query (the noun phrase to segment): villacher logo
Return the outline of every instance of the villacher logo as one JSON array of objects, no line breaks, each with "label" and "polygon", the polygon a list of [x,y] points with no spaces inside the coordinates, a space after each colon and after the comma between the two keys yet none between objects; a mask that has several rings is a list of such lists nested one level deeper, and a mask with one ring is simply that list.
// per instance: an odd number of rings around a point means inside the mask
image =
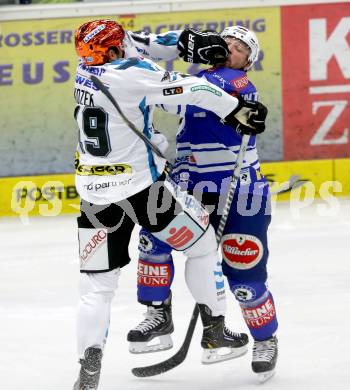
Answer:
[{"label": "villacher logo", "polygon": [[230,267],[238,269],[250,269],[257,265],[261,259],[263,255],[263,246],[260,240],[256,237],[251,235],[239,234],[228,234],[223,237],[222,244],[222,248],[223,256],[225,261]]}]

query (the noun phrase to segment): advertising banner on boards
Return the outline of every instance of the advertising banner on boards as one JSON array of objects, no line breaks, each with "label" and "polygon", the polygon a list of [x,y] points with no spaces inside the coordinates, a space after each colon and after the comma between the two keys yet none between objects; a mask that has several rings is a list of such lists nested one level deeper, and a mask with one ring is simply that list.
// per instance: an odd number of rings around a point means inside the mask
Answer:
[{"label": "advertising banner on boards", "polygon": [[[126,15],[103,15],[85,18],[65,18],[0,22],[0,106],[2,122],[2,138],[0,146],[2,161],[0,168],[0,176],[7,176],[73,172],[74,151],[77,140],[77,129],[73,117],[75,104],[73,96],[73,79],[77,62],[74,46],[74,30],[85,21],[97,18],[112,18],[121,22],[127,30],[136,31],[142,29],[155,33],[161,33],[171,30],[182,29],[188,26],[201,29],[212,29],[220,31],[227,26],[241,24],[253,30],[257,35],[261,43],[261,56],[249,76],[256,85],[262,100],[270,107],[269,124],[269,133],[261,139],[261,155],[270,160],[277,160],[281,158],[281,98],[280,9],[276,7],[263,8],[237,9]],[[160,64],[170,70],[194,73],[198,71],[200,67],[178,60]]]},{"label": "advertising banner on boards", "polygon": [[[319,4],[239,9],[124,15],[97,15],[93,17],[11,21],[0,22],[0,109],[2,129],[0,148],[2,159],[0,166],[0,177],[72,172],[75,146],[77,141],[77,128],[73,118],[75,103],[73,95],[73,80],[77,60],[74,48],[74,31],[81,23],[94,18],[112,18],[118,20],[127,30],[136,31],[142,29],[156,34],[187,27],[220,31],[227,26],[238,24],[248,27],[257,34],[261,47],[261,54],[255,66],[247,75],[256,85],[261,99],[269,108],[266,132],[258,139],[259,155],[263,161],[286,160],[300,160],[316,158],[346,158],[350,156],[349,126],[350,108],[350,2],[333,4]],[[163,130],[172,140],[175,136],[177,120],[157,114],[156,121],[159,130]],[[201,67],[178,60],[159,63],[169,70],[196,73]]]}]

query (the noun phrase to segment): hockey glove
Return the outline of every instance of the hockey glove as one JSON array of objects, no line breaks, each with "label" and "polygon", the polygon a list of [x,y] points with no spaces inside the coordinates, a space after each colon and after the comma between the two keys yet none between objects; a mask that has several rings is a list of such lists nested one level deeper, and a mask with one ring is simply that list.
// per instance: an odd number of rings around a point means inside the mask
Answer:
[{"label": "hockey glove", "polygon": [[190,28],[184,30],[179,37],[177,45],[179,52],[180,50],[179,56],[183,57],[184,61],[192,63],[198,63],[214,65],[219,62],[223,62],[227,59],[229,52],[226,42],[220,35],[214,31],[208,30],[202,32]]},{"label": "hockey glove", "polygon": [[259,102],[249,101],[245,101],[242,97],[237,97],[239,101],[238,106],[225,118],[225,122],[236,129],[239,134],[243,134],[254,135],[262,133],[265,129],[265,121],[268,111],[266,106]]},{"label": "hockey glove", "polygon": [[161,133],[155,130],[151,135],[151,141],[154,145],[158,147],[162,154],[164,154],[169,146],[169,144],[165,136]]}]

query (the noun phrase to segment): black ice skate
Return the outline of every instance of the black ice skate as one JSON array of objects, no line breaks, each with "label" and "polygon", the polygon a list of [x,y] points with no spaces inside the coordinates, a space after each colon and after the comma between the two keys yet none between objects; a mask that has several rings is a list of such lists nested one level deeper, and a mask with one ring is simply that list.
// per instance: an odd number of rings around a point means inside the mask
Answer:
[{"label": "black ice skate", "polygon": [[273,376],[275,372],[275,367],[277,362],[278,352],[278,341],[276,336],[272,336],[272,337],[266,340],[260,341],[255,340],[253,348],[252,369],[258,376],[259,382],[265,382]]},{"label": "black ice skate", "polygon": [[204,350],[202,358],[202,364],[209,364],[218,362],[238,357],[246,353],[247,351],[248,335],[244,333],[236,333],[229,330],[225,325],[224,320],[224,316],[219,316],[215,317],[211,315],[211,310],[205,304],[198,304],[203,324],[203,334],[201,342],[201,345]]},{"label": "black ice skate", "polygon": [[97,390],[100,376],[101,367],[102,353],[101,348],[97,347],[90,347],[86,349],[84,355],[84,359],[80,359],[81,369],[77,380],[74,385],[73,390]]},{"label": "black ice skate", "polygon": [[130,343],[129,348],[130,353],[143,353],[161,351],[172,348],[173,344],[170,334],[174,331],[173,321],[172,320],[171,299],[171,295],[160,305],[151,305],[147,306],[147,312],[144,314],[145,318],[142,322],[128,333],[127,339]]}]

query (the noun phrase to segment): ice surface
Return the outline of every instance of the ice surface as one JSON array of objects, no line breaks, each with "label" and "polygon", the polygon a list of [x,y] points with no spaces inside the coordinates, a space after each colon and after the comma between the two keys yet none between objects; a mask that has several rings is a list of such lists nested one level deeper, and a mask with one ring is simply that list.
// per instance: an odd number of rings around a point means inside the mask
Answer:
[{"label": "ice surface", "polygon": [[[350,385],[349,353],[350,343],[347,330],[350,320],[350,199],[343,199],[337,206],[319,202],[298,212],[291,211],[289,203],[279,203],[270,230],[269,284],[275,298],[280,326],[278,333],[280,352],[276,376],[264,385],[260,385],[250,368],[251,351],[241,358],[210,366],[201,365],[200,333],[198,325],[188,357],[182,365],[172,371],[157,377],[142,379],[133,377],[130,371],[132,367],[158,362],[172,355],[182,342],[193,305],[193,301],[185,287],[183,275],[184,260],[181,254],[175,254],[176,274],[173,288],[175,332],[173,350],[138,356],[129,354],[126,339],[127,331],[139,322],[144,309],[136,301],[136,288],[137,231],[134,231],[131,249],[133,261],[123,272],[113,305],[110,332],[104,358],[100,390],[145,390],[188,390],[198,388],[202,390],[223,389],[232,390],[265,388],[270,390],[327,390],[348,389]],[[75,350],[75,314],[78,274],[76,221],[73,216],[31,218],[26,226],[17,218],[0,220],[0,384],[4,390],[54,390],[71,389],[79,368]],[[228,290],[228,322],[232,329],[243,331],[245,327],[238,306]],[[334,215],[324,216],[328,211],[333,206]],[[319,209],[320,205],[326,206],[326,210]]]}]

